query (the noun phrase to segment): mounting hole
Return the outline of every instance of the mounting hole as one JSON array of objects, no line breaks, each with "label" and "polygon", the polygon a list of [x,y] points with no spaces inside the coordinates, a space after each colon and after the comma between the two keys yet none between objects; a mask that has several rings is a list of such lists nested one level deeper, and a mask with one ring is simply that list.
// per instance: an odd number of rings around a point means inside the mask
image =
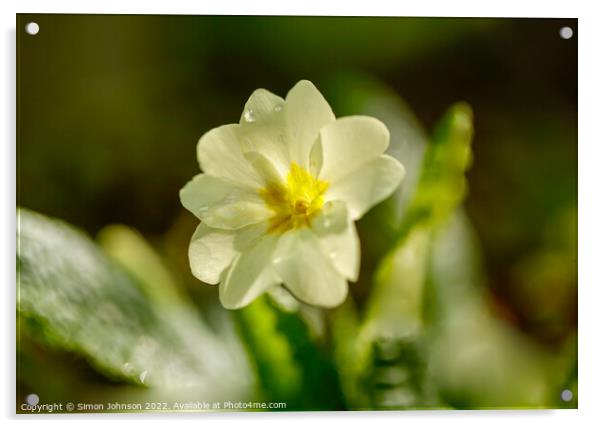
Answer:
[{"label": "mounting hole", "polygon": [[32,406],[36,406],[39,402],[39,397],[37,394],[33,393],[31,394],[29,394],[26,398],[26,403]]},{"label": "mounting hole", "polygon": [[39,31],[39,25],[35,22],[31,22],[26,24],[25,29],[26,33],[30,35],[36,35]]},{"label": "mounting hole", "polygon": [[573,394],[571,390],[566,389],[561,392],[561,399],[565,402],[570,402],[573,398]]},{"label": "mounting hole", "polygon": [[565,26],[560,29],[559,32],[560,37],[566,40],[571,39],[573,35],[573,31],[571,27]]}]

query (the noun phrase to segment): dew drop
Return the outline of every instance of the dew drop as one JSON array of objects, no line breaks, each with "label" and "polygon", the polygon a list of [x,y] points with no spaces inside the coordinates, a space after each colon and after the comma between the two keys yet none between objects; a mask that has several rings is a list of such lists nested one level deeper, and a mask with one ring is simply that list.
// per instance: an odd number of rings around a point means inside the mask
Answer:
[{"label": "dew drop", "polygon": [[279,104],[275,106],[274,109],[275,112],[279,112],[282,111],[283,107],[281,104]]},{"label": "dew drop", "polygon": [[254,122],[255,120],[255,116],[253,110],[249,109],[244,112],[244,120],[247,122]]}]

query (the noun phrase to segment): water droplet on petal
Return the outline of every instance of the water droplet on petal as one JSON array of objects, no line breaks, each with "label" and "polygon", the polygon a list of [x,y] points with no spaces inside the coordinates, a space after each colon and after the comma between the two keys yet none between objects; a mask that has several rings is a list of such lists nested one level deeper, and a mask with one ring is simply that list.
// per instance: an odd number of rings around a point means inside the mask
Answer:
[{"label": "water droplet on petal", "polygon": [[254,122],[255,120],[255,116],[253,110],[249,109],[245,111],[243,116],[245,121],[248,122]]},{"label": "water droplet on petal", "polygon": [[275,112],[279,112],[282,111],[283,107],[281,104],[279,104],[275,106],[274,109]]}]

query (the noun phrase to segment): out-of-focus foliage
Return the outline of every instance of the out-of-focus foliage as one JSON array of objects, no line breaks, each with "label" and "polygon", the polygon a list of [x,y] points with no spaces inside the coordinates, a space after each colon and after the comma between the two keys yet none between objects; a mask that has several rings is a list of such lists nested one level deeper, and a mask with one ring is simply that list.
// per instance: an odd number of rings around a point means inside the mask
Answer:
[{"label": "out-of-focus foliage", "polygon": [[572,340],[568,342],[569,347],[564,352],[550,353],[538,344],[530,342],[525,335],[513,329],[502,320],[493,317],[487,304],[479,258],[474,235],[464,214],[459,211],[434,236],[430,269],[430,283],[429,320],[431,333],[429,358],[432,375],[444,398],[456,407],[496,408],[545,407],[561,405],[560,394],[572,368],[571,361],[576,357]]},{"label": "out-of-focus foliage", "polygon": [[472,113],[468,105],[460,103],[453,106],[440,122],[425,153],[420,175],[403,216],[392,236],[386,225],[382,227],[383,233],[388,233],[391,247],[374,272],[367,301],[360,312],[349,301],[333,314],[337,363],[345,378],[343,383],[348,405],[353,408],[445,408],[449,406],[464,408],[537,407],[564,406],[559,397],[568,379],[574,379],[571,362],[576,358],[573,341],[569,340],[562,352],[551,352],[535,343],[494,315],[485,291],[481,259],[467,220],[458,207],[466,194],[465,171],[471,164]]},{"label": "out-of-focus foliage", "polygon": [[265,393],[270,395],[288,400],[295,397],[302,389],[302,370],[295,358],[291,343],[285,335],[278,330],[278,313],[269,304],[267,298],[260,298],[239,313],[243,332],[249,345],[249,351],[255,360]]},{"label": "out-of-focus foliage", "polygon": [[471,145],[473,133],[473,121],[471,108],[466,103],[458,103],[450,108],[435,131],[430,145],[427,150],[418,185],[399,233],[399,239],[403,239],[405,233],[418,225],[433,228],[447,219],[462,201],[466,193],[466,180],[464,173],[470,165],[471,157]]},{"label": "out-of-focus foliage", "polygon": [[391,247],[392,243],[391,237],[398,233],[400,223],[408,208],[409,201],[414,193],[422,170],[421,167],[428,138],[412,111],[406,104],[390,87],[368,76],[357,73],[348,73],[332,76],[327,87],[327,96],[332,99],[335,110],[342,115],[364,114],[375,117],[385,123],[390,132],[390,143],[386,153],[401,161],[406,169],[406,175],[401,185],[393,195],[369,211],[357,225],[361,243],[362,257],[359,283],[351,287],[351,292],[361,300],[365,299],[370,291],[373,276],[382,258]]},{"label": "out-of-focus foliage", "polygon": [[472,132],[472,115],[469,107],[464,104],[459,104],[452,107],[442,120],[425,154],[419,178],[402,221],[389,238],[389,249],[375,271],[370,295],[365,308],[362,324],[356,334],[347,339],[358,343],[350,346],[366,364],[356,372],[357,382],[365,383],[364,377],[371,379],[367,385],[369,400],[351,397],[352,404],[363,408],[372,405],[380,407],[424,407],[433,405],[430,389],[422,378],[425,364],[422,346],[423,337],[423,295],[428,266],[430,238],[435,227],[447,218],[462,200],[465,186],[464,172],[469,163]]},{"label": "out-of-focus foliage", "polygon": [[[18,315],[19,335],[42,342],[52,349],[83,356],[94,368],[110,379],[165,391],[191,390],[210,397],[244,397],[250,394],[254,379],[247,361],[241,357],[241,346],[231,329],[223,328],[218,336],[204,321],[199,313],[177,296],[169,283],[159,283],[169,276],[159,271],[160,263],[141,238],[127,228],[116,228],[107,231],[104,238],[133,275],[129,275],[81,232],[58,220],[53,220],[20,208],[19,214],[17,271],[19,287]],[[149,269],[152,277],[145,274],[144,269]],[[153,285],[156,280],[160,288]]]},{"label": "out-of-focus foliage", "polygon": [[312,336],[311,321],[307,317],[308,310],[311,314],[314,309],[300,303],[291,309],[278,304],[283,299],[273,295],[260,298],[238,313],[243,332],[248,344],[251,357],[256,361],[263,389],[263,398],[269,401],[287,401],[287,410],[334,410],[343,408],[343,402],[338,384],[338,378],[323,337]]}]

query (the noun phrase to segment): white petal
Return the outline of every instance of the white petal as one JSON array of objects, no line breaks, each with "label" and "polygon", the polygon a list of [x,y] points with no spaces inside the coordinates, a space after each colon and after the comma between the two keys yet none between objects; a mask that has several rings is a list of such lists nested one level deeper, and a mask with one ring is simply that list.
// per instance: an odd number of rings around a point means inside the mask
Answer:
[{"label": "white petal", "polygon": [[280,97],[264,89],[257,89],[252,93],[247,102],[241,116],[240,123],[244,125],[249,124],[260,124],[271,123],[279,120],[280,114],[284,105],[284,100]]},{"label": "white petal", "polygon": [[290,162],[288,154],[288,147],[286,142],[285,119],[283,109],[285,103],[283,99],[264,89],[257,89],[251,96],[245,105],[240,121],[239,137],[244,154],[251,152],[262,154],[282,176],[286,175]]},{"label": "white petal", "polygon": [[330,234],[342,232],[347,226],[349,224],[346,205],[343,201],[328,201],[322,208],[318,217],[313,220],[311,225],[314,232],[320,236]]},{"label": "white petal", "polygon": [[196,216],[201,219],[201,214],[205,213],[209,208],[227,196],[232,191],[236,189],[235,186],[220,179],[203,174],[198,174],[181,189],[179,194],[182,205]]},{"label": "white petal", "polygon": [[[261,177],[266,186],[276,183],[281,183],[288,172],[288,167],[286,167],[282,164],[272,162],[268,157],[258,152],[248,152],[244,154],[246,158],[256,171]],[[281,167],[277,169],[276,164]]]},{"label": "white petal", "polygon": [[286,287],[299,299],[309,304],[327,307],[333,307],[342,303],[347,295],[347,281],[334,268],[321,249],[317,237],[308,229],[301,229],[286,233],[281,238],[274,260],[274,267]]},{"label": "white petal", "polygon": [[321,143],[319,137],[312,147],[310,151],[309,164],[309,171],[313,177],[318,177],[322,168],[323,162],[323,151]]},{"label": "white petal", "polygon": [[279,284],[280,280],[271,265],[271,261],[279,238],[275,235],[265,235],[254,244],[237,257],[227,274],[225,280],[220,283],[219,290],[219,294],[220,300],[223,306],[228,309],[238,309],[248,304],[268,289]]},{"label": "white petal", "polygon": [[238,201],[231,203],[217,206],[209,210],[201,219],[209,226],[216,228],[231,230],[239,229],[247,226],[265,222],[272,216],[272,212],[263,203],[259,203],[252,201]]},{"label": "white petal", "polygon": [[207,174],[241,186],[253,188],[261,187],[263,183],[261,179],[243,155],[240,125],[236,124],[231,124],[215,128],[204,134],[200,139],[197,145],[197,157],[202,170]]},{"label": "white petal", "polygon": [[350,215],[352,219],[356,220],[360,218],[373,206],[390,196],[400,184],[405,175],[405,170],[402,164],[395,159],[387,155],[381,155],[376,159],[363,166],[344,177],[332,183],[328,188],[325,196],[326,200],[338,200],[345,201]]},{"label": "white petal", "polygon": [[322,149],[322,167],[320,173],[320,179],[333,182],[349,174],[364,164],[374,160],[385,151],[389,143],[389,132],[385,125],[375,118],[363,116],[351,116],[338,119],[321,130],[319,143]]},{"label": "white petal", "polygon": [[182,205],[211,227],[226,229],[237,229],[245,226],[262,222],[268,219],[272,214],[263,201],[256,192],[230,183],[221,179],[204,174],[200,174],[195,177],[180,190],[180,197]]},{"label": "white petal", "polygon": [[318,238],[321,251],[326,255],[337,272],[346,278],[351,281],[357,281],[359,273],[360,261],[360,243],[354,223],[348,217],[345,203],[338,201],[326,203],[323,208],[321,215],[312,222],[312,229]]},{"label": "white petal", "polygon": [[302,80],[291,89],[287,95],[284,109],[285,115],[288,146],[291,160],[307,170],[308,166],[309,154],[312,146],[317,139],[321,128],[330,123],[335,121],[336,119],[328,103],[314,85],[310,81]]},{"label": "white petal", "polygon": [[256,226],[250,227],[237,232],[210,228],[202,222],[197,228],[191,239],[189,250],[189,262],[193,275],[200,280],[209,284],[217,284],[223,271],[230,266],[233,260],[237,255],[251,244],[265,230]]}]

